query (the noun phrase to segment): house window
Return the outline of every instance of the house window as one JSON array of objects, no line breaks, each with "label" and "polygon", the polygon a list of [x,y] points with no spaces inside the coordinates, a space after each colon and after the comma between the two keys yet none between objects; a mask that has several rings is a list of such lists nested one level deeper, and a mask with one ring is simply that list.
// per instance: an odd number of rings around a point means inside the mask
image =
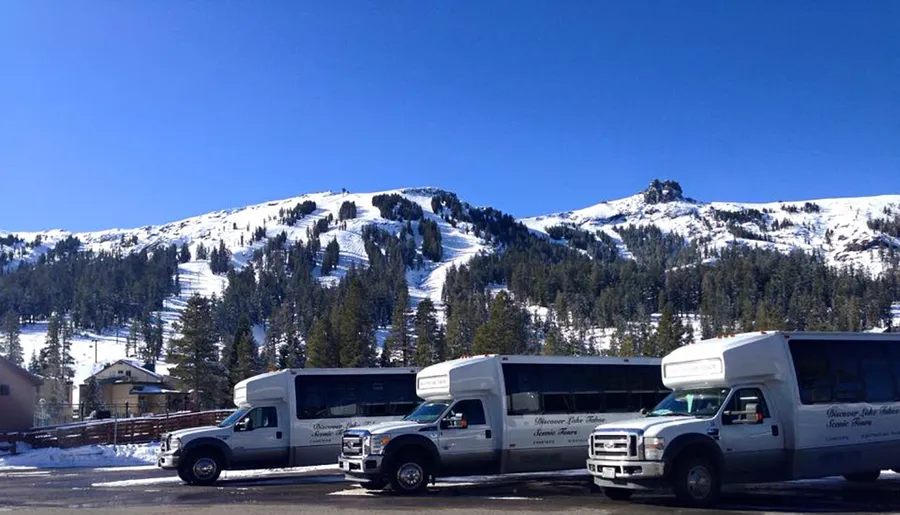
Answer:
[{"label": "house window", "polygon": [[10,394],[10,386],[5,384],[0,384],[0,396],[9,396]]},{"label": "house window", "polygon": [[126,371],[125,374],[126,376],[131,377],[131,371]]}]

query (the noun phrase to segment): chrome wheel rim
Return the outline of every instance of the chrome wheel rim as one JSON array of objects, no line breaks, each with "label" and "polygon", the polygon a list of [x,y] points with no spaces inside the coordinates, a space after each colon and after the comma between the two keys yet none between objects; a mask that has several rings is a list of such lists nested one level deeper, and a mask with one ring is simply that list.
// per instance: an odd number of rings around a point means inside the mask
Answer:
[{"label": "chrome wheel rim", "polygon": [[694,499],[701,500],[707,498],[710,494],[712,486],[712,477],[708,469],[702,466],[695,466],[688,471],[687,478],[687,488],[689,493]]},{"label": "chrome wheel rim", "polygon": [[421,466],[416,463],[405,463],[397,470],[397,479],[401,487],[407,490],[413,490],[420,486],[420,485],[424,479],[424,472]]},{"label": "chrome wheel rim", "polygon": [[201,480],[205,480],[213,477],[217,468],[216,462],[213,459],[204,457],[197,460],[192,467],[195,477]]}]

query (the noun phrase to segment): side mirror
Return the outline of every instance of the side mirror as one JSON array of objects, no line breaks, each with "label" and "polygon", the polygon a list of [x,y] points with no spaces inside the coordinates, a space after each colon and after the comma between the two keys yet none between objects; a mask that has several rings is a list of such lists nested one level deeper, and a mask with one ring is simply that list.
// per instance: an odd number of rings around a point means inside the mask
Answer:
[{"label": "side mirror", "polygon": [[238,432],[252,431],[253,429],[252,422],[248,417],[238,422],[235,426],[235,431]]}]

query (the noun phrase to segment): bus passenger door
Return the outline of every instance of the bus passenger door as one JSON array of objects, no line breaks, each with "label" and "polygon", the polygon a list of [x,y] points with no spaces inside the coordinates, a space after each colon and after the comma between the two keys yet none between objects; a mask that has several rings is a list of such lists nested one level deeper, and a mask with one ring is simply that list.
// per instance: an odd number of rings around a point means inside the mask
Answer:
[{"label": "bus passenger door", "polygon": [[499,471],[500,456],[499,447],[500,435],[496,433],[502,429],[493,427],[481,399],[467,399],[456,402],[440,422],[439,452],[442,458],[442,475],[458,474],[463,475],[475,473],[490,474]]}]

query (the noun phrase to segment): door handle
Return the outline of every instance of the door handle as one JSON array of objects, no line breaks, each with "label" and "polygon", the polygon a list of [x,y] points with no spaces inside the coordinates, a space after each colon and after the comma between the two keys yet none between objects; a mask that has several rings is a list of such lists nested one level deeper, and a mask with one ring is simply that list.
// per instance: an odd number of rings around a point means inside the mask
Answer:
[{"label": "door handle", "polygon": [[772,425],[771,428],[773,437],[774,436],[778,436],[779,434],[779,429],[777,425]]},{"label": "door handle", "polygon": [[282,437],[282,431],[277,431],[276,434],[276,439],[281,439]]},{"label": "door handle", "polygon": [[491,439],[492,437],[492,432],[490,429],[486,429],[488,430],[485,430],[485,435],[486,439]]}]

